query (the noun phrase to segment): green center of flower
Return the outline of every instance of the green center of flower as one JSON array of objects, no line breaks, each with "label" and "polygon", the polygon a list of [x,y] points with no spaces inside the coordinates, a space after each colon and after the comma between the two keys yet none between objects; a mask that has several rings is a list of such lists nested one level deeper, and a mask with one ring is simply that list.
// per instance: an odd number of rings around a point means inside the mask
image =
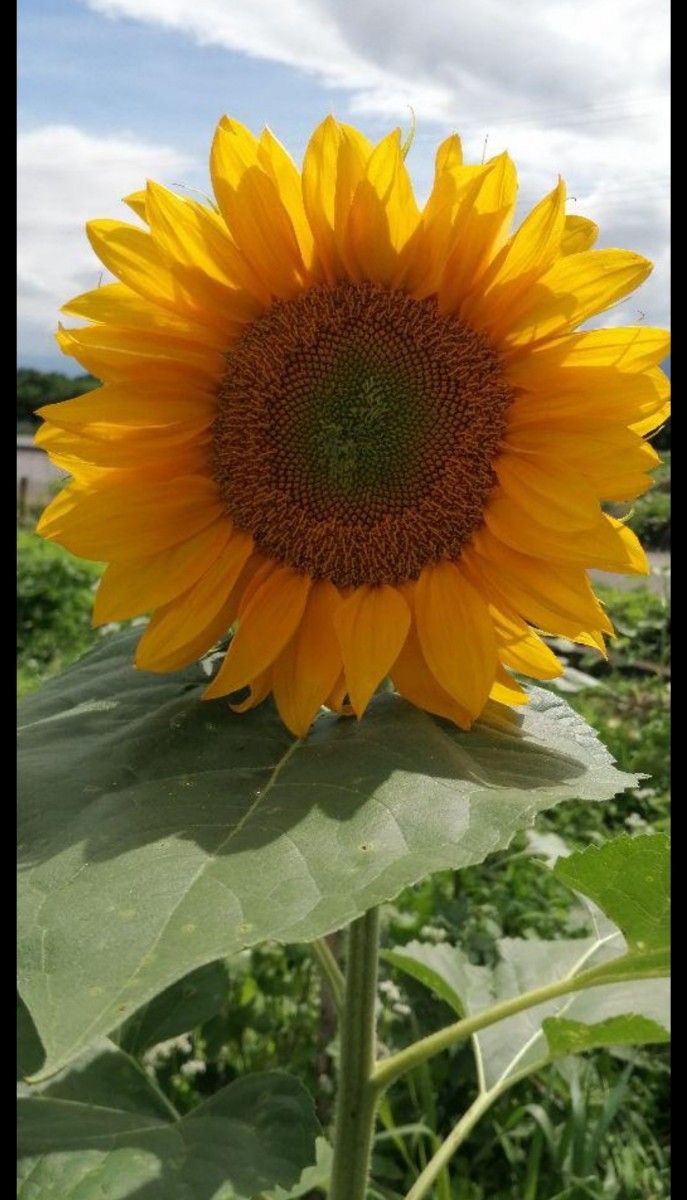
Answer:
[{"label": "green center of flower", "polygon": [[433,300],[422,301],[366,283],[341,282],[333,287],[317,286],[293,301],[275,304],[263,318],[248,327],[227,356],[227,369],[220,391],[213,446],[215,473],[228,513],[238,528],[249,531],[264,554],[342,586],[415,579],[427,563],[456,556],[480,523],[494,479],[491,463],[503,434],[505,410],[511,398],[498,359],[483,337],[454,318],[440,315]]}]

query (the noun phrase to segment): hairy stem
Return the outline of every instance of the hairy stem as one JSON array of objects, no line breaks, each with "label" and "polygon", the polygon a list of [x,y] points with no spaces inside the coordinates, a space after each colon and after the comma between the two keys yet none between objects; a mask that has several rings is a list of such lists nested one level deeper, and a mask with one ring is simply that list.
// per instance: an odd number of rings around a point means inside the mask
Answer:
[{"label": "hairy stem", "polygon": [[329,1200],[366,1200],[370,1160],[379,1092],[370,1083],[375,1061],[375,1016],[379,917],[377,909],[372,909],[349,926],[345,997],[340,1026],[340,1053],[339,1080],[335,1124],[334,1153]]}]

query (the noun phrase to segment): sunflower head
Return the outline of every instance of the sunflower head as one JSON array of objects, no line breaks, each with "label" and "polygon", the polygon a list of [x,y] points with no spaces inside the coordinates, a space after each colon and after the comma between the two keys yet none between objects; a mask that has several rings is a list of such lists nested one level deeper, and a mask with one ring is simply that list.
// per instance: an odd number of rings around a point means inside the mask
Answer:
[{"label": "sunflower head", "polygon": [[259,137],[224,117],[214,137],[210,163],[216,206],[153,185],[126,199],[142,224],[97,220],[87,226],[93,249],[117,280],[72,300],[64,310],[89,324],[57,333],[61,348],[104,382],[96,392],[39,410],[46,421],[36,439],[74,479],[47,507],[37,528],[78,555],[108,562],[95,602],[96,624],[153,613],[137,649],[136,666],[150,671],[173,671],[201,656],[234,625],[234,638],[205,696],[231,696],[237,711],[255,706],[271,691],[287,727],[303,736],[321,706],[361,714],[386,675],[409,701],[467,729],[490,698],[517,705],[527,700],[513,673],[547,680],[562,670],[541,631],[603,649],[612,626],[588,584],[587,568],[644,574],[647,560],[631,531],[600,508],[605,500],[630,501],[647,489],[657,456],[644,437],[667,417],[666,334],[647,327],[575,331],[642,283],[651,264],[627,250],[592,250],[597,230],[586,218],[566,216],[562,182],[511,232],[518,182],[506,153],[478,166],[465,164],[455,135],[438,147],[433,188],[423,209],[414,198],[398,130],[374,146],[358,131],[329,117],[313,132],[300,172],[268,129]]}]

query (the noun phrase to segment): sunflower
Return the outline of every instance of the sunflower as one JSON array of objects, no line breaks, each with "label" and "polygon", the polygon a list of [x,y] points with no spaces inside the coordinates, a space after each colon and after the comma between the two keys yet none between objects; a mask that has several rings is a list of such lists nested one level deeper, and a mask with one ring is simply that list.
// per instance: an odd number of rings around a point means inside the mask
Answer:
[{"label": "sunflower", "polygon": [[58,332],[59,346],[104,382],[97,391],[39,410],[45,422],[36,439],[74,479],[46,508],[38,531],[78,555],[108,562],[95,600],[95,624],[153,613],[137,648],[136,666],[147,671],[171,672],[204,655],[232,626],[235,634],[205,696],[231,696],[238,711],[254,707],[271,691],[286,726],[303,736],[322,705],[361,716],[385,676],[408,701],[468,729],[490,698],[515,705],[527,699],[513,673],[549,680],[562,670],[541,631],[603,650],[612,624],[591,590],[586,569],[646,574],[646,557],[630,528],[602,512],[600,501],[629,501],[645,491],[658,457],[643,437],[667,418],[667,380],[657,365],[668,352],[665,332],[645,326],[574,331],[642,284],[652,264],[624,249],[592,250],[598,229],[582,216],[566,216],[562,182],[511,232],[517,189],[515,166],[505,152],[480,165],[465,165],[457,135],[439,146],[431,195],[422,209],[415,200],[398,129],[373,145],[357,130],[328,117],[313,133],[300,171],[268,129],[258,138],[226,116],[215,131],[210,164],[216,205],[173,193],[152,182],[126,200],[143,225],[98,219],[87,226],[92,248],[117,280],[73,299],[64,310],[90,323]]}]

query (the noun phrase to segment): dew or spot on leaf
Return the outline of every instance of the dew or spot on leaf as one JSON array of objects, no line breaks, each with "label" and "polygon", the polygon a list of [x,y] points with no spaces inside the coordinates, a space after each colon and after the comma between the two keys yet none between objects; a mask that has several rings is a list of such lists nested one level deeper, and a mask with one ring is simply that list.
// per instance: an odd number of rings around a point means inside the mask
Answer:
[{"label": "dew or spot on leaf", "polygon": [[185,924],[181,928],[181,932],[187,935],[193,933],[197,928],[195,923],[190,922]]},{"label": "dew or spot on leaf", "polygon": [[89,995],[93,997],[100,995],[104,992],[104,988],[99,985],[95,985],[89,988]]},{"label": "dew or spot on leaf", "polygon": [[130,908],[132,909],[127,909],[119,910],[119,916],[124,920],[130,920],[135,917],[137,913],[136,909]]}]

